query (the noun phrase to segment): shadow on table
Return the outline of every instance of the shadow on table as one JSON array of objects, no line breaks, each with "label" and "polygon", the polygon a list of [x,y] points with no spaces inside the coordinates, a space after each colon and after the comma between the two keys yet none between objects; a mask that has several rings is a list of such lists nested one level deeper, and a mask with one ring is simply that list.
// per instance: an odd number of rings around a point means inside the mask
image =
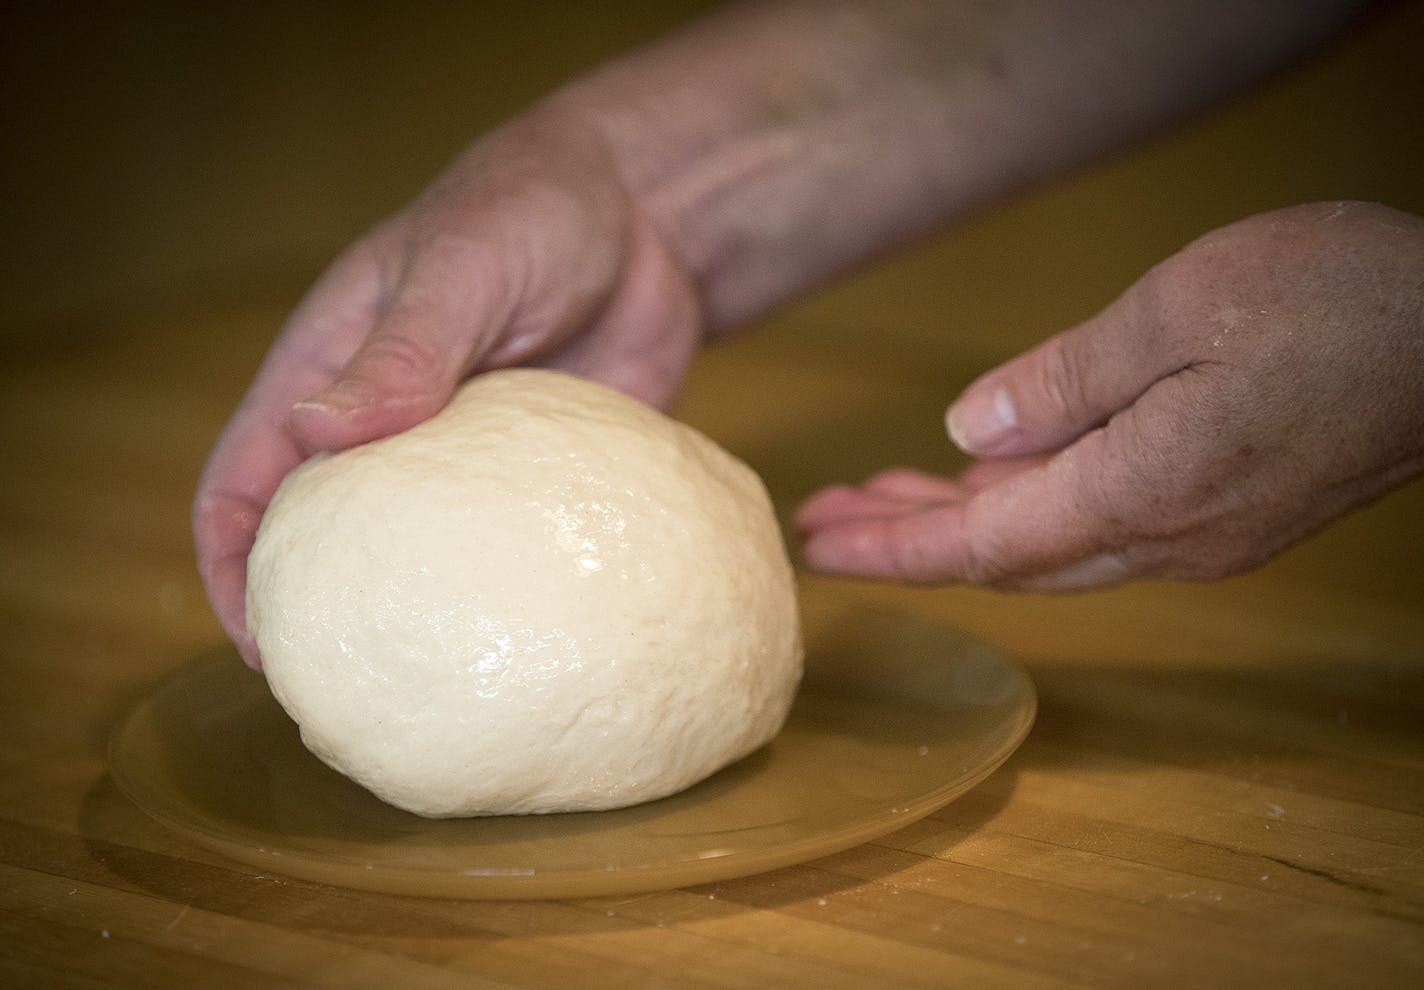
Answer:
[{"label": "shadow on table", "polygon": [[1128,773],[1148,765],[1230,774],[1254,784],[1327,789],[1332,797],[1370,802],[1382,793],[1397,795],[1401,806],[1424,814],[1424,800],[1409,753],[1424,759],[1424,656],[1384,655],[1375,658],[1305,657],[1262,665],[1235,667],[1032,665],[1040,705],[1034,732],[1020,753],[1021,765],[1060,774]]}]

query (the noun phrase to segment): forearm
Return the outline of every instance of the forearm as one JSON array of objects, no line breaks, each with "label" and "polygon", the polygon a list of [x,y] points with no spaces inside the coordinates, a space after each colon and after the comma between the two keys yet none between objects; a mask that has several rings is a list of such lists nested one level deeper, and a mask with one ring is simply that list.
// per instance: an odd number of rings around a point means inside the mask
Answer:
[{"label": "forearm", "polygon": [[1363,0],[1119,0],[1094,4],[1049,0],[1013,3],[827,2],[754,3],[731,8],[568,86],[545,104],[544,112],[592,125],[606,143],[632,199],[697,281],[710,327],[733,325],[851,264],[1017,189],[1112,150],[1238,89],[1328,36],[1366,4]]}]

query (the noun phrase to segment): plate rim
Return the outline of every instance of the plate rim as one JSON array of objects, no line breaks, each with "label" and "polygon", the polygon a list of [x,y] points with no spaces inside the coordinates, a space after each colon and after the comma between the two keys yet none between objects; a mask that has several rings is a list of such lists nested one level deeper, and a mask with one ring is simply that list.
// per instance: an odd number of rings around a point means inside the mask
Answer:
[{"label": "plate rim", "polygon": [[[892,610],[932,622],[993,659],[1014,683],[1009,713],[997,745],[968,772],[915,796],[894,814],[865,820],[864,824],[820,832],[769,849],[745,850],[652,866],[565,868],[552,871],[474,868],[457,873],[435,867],[362,863],[339,853],[274,849],[260,841],[244,842],[233,833],[215,828],[202,814],[189,812],[173,791],[147,786],[132,773],[121,751],[130,734],[138,732],[154,701],[177,685],[237,660],[210,653],[170,669],[122,716],[108,738],[107,773],[130,802],[165,828],[245,865],[307,881],[339,887],[405,895],[476,900],[538,900],[640,893],[720,882],[792,866],[850,849],[907,827],[973,789],[998,770],[1022,744],[1035,724],[1039,702],[1035,685],[1020,662],[980,638],[919,611],[898,608]],[[840,606],[887,611],[883,602],[855,601]],[[579,815],[599,815],[605,812],[589,811]]]}]

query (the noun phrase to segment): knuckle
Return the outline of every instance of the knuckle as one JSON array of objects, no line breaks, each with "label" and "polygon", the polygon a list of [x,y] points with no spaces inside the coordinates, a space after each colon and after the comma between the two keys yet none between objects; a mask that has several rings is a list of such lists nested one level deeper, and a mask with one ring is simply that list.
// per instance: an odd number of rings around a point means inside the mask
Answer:
[{"label": "knuckle", "polygon": [[955,561],[957,576],[969,583],[991,587],[1006,586],[1026,574],[1026,568],[1013,563],[1023,555],[1013,551],[1016,536],[997,527],[983,524],[982,514],[972,511],[983,503],[974,503],[966,517],[965,534],[960,543]]},{"label": "knuckle", "polygon": [[918,533],[903,519],[891,519],[881,531],[881,555],[893,577],[899,580],[918,583],[927,581],[939,575],[932,573],[928,549]]},{"label": "knuckle", "polygon": [[1002,557],[990,548],[974,545],[965,548],[960,560],[960,570],[963,580],[972,584],[992,587],[1004,585],[1012,579],[1021,576],[1013,572],[1001,563]]},{"label": "knuckle", "polygon": [[877,556],[883,563],[887,576],[906,583],[926,584],[953,579],[976,580],[966,573],[960,547],[955,547],[951,553],[942,532],[926,533],[925,521],[912,515],[889,519],[877,531]]},{"label": "knuckle", "polygon": [[369,339],[361,354],[361,363],[367,370],[379,367],[382,377],[392,376],[404,382],[430,382],[442,378],[447,363],[432,345],[407,333],[397,332],[383,332]]},{"label": "knuckle", "polygon": [[893,496],[922,491],[926,485],[926,478],[924,474],[908,467],[898,466],[880,470],[865,480],[863,487],[868,491]]},{"label": "knuckle", "polygon": [[1088,389],[1088,376],[1092,370],[1086,366],[1080,343],[1069,333],[1052,338],[1045,346],[1041,360],[1036,363],[1035,388],[1046,405],[1057,415],[1075,423],[1081,423],[1095,417]]},{"label": "knuckle", "polygon": [[435,279],[437,283],[443,279],[465,279],[478,265],[482,249],[478,239],[462,232],[446,230],[425,232],[421,237],[419,243],[411,249],[411,269],[418,268]]}]

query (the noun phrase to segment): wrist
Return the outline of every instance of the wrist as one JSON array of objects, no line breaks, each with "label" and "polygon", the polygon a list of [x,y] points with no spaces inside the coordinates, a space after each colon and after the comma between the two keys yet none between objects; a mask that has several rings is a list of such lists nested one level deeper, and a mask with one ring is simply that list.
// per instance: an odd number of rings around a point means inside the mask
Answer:
[{"label": "wrist", "polygon": [[596,131],[631,202],[696,281],[712,326],[739,324],[848,265],[938,223],[975,196],[988,172],[946,160],[946,149],[981,149],[984,142],[949,139],[942,80],[917,73],[897,5],[781,3],[738,7],[566,86],[542,102],[535,112],[568,127]]}]

